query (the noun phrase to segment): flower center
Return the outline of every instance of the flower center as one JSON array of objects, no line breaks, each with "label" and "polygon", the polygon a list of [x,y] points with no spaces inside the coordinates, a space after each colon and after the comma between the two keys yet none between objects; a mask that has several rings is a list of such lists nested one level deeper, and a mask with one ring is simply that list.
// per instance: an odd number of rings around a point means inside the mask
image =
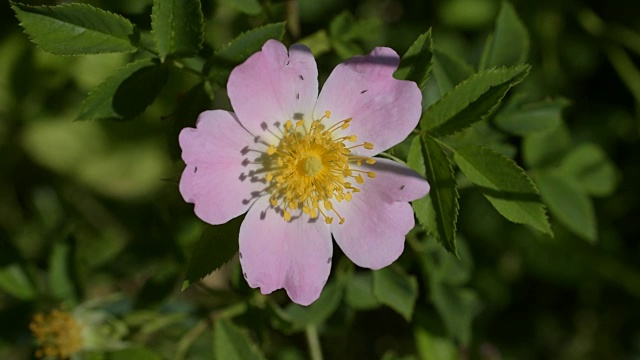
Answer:
[{"label": "flower center", "polygon": [[327,128],[322,124],[322,120],[331,116],[328,110],[321,119],[314,120],[308,128],[303,119],[294,123],[288,119],[281,130],[282,134],[277,145],[270,144],[266,152],[267,158],[263,160],[265,179],[268,185],[266,191],[271,194],[270,203],[283,209],[283,216],[286,221],[291,221],[291,210],[300,209],[312,218],[322,215],[328,225],[333,221],[332,213],[339,218],[341,225],[345,220],[333,206],[332,201],[352,201],[352,194],[361,191],[349,180],[354,179],[356,184],[362,184],[364,180],[363,174],[370,178],[375,178],[375,173],[351,168],[352,163],[360,165],[364,162],[371,164],[376,163],[373,158],[351,155],[351,150],[358,147],[363,147],[370,150],[374,145],[367,142],[347,147],[347,143],[354,143],[357,139],[356,135],[334,137],[335,131],[349,129],[351,119],[342,120]]},{"label": "flower center", "polygon": [[36,352],[36,357],[41,358],[45,357],[50,358],[62,358],[64,359],[81,350],[83,341],[82,336],[82,330],[81,326],[70,313],[65,311],[55,309],[47,314],[37,313],[30,324],[30,329],[36,337],[38,342],[41,347]]}]

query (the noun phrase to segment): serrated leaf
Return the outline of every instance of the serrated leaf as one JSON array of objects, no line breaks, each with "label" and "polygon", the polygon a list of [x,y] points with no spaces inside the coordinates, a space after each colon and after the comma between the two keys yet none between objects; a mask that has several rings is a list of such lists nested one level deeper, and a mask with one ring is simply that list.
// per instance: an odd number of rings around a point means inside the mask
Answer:
[{"label": "serrated leaf", "polygon": [[487,42],[485,50],[486,56],[484,61],[482,61],[479,68],[484,69],[496,66],[512,66],[524,63],[528,56],[530,42],[528,33],[526,28],[518,16],[512,4],[507,1],[503,1],[500,11],[496,20],[496,26],[494,34]]},{"label": "serrated leaf", "polygon": [[249,15],[259,15],[263,10],[262,6],[258,0],[225,0],[229,5],[242,12]]},{"label": "serrated leaf", "polygon": [[474,72],[473,68],[462,60],[437,48],[434,48],[433,55],[433,67],[432,69],[433,75],[436,80],[441,96],[445,94],[458,84],[472,76]]},{"label": "serrated leaf", "polygon": [[525,65],[507,68],[490,69],[477,73],[454,88],[427,110],[421,120],[421,128],[434,137],[441,137],[453,134],[467,128],[477,122],[482,120],[494,110],[511,87],[522,81],[528,73],[530,67]]},{"label": "serrated leaf", "polygon": [[22,25],[32,41],[48,52],[59,55],[77,55],[135,51],[139,35],[132,23],[119,15],[84,4],[68,4],[56,6],[32,6],[16,3],[10,3]]},{"label": "serrated leaf", "polygon": [[375,295],[380,302],[388,306],[404,317],[407,322],[411,321],[413,312],[418,295],[418,284],[415,276],[406,274],[397,267],[390,266],[373,272],[373,290]]},{"label": "serrated leaf", "polygon": [[357,42],[370,40],[378,34],[382,26],[381,22],[378,18],[356,19],[347,9],[332,19],[328,28],[331,44],[337,55],[342,59],[346,59],[363,53],[363,49]]},{"label": "serrated leaf", "polygon": [[248,31],[241,34],[235,38],[224,47],[215,52],[215,54],[206,61],[203,68],[203,74],[209,74],[213,68],[215,70],[213,77],[217,79],[229,74],[232,68],[245,60],[250,56],[261,49],[265,42],[270,39],[275,39],[281,41],[284,36],[286,22],[280,22],[265,25]]},{"label": "serrated leaf", "polygon": [[327,284],[323,290],[319,298],[309,306],[303,306],[293,303],[288,305],[285,311],[292,324],[292,330],[297,331],[305,329],[308,325],[319,325],[332,315],[337,309],[343,297],[344,287],[342,282],[336,281]]},{"label": "serrated leaf", "polygon": [[373,274],[370,270],[369,271],[361,272],[352,273],[348,276],[345,291],[345,302],[352,308],[356,310],[368,310],[376,308],[380,306],[380,303],[374,294],[373,287]]},{"label": "serrated leaf", "polygon": [[581,144],[570,151],[563,159],[560,167],[563,172],[573,178],[589,195],[604,197],[612,194],[617,185],[617,171],[615,166],[607,157],[601,148],[593,144]]},{"label": "serrated leaf", "polygon": [[207,226],[202,235],[194,246],[188,263],[182,290],[186,289],[190,284],[201,279],[219,268],[238,252],[238,237],[240,226],[244,218],[243,216],[239,216],[222,225],[212,226]]},{"label": "serrated leaf", "polygon": [[571,103],[563,98],[533,103],[523,103],[523,97],[514,96],[512,100],[495,116],[495,125],[501,129],[515,135],[525,136],[532,133],[548,130],[559,126],[562,120],[562,111]]},{"label": "serrated leaf", "polygon": [[458,194],[453,170],[449,159],[437,141],[427,136],[415,137],[410,148],[407,161],[409,166],[429,180],[430,190],[428,197],[416,200],[411,204],[421,225],[439,241],[441,245],[451,253],[456,254],[455,236],[458,211]]},{"label": "serrated leaf", "polygon": [[458,149],[454,155],[455,162],[470,181],[479,188],[482,193],[491,203],[498,212],[507,219],[515,223],[526,224],[548,235],[553,235],[547,218],[544,205],[540,199],[538,191],[530,178],[515,162],[492,150],[481,146],[472,146],[465,148]]},{"label": "serrated leaf", "polygon": [[524,138],[522,145],[522,153],[524,162],[528,168],[539,168],[552,166],[557,164],[571,148],[571,139],[569,131],[563,123],[556,127],[543,131],[530,134]]},{"label": "serrated leaf", "polygon": [[78,120],[105,119],[123,120],[134,118],[140,114],[153,102],[168,80],[169,68],[162,64],[155,64],[152,59],[141,59],[127,65],[111,76],[91,91],[83,103]]},{"label": "serrated leaf", "polygon": [[394,72],[394,77],[398,79],[413,81],[417,83],[420,89],[423,89],[430,75],[432,65],[433,43],[431,33],[431,28],[425,33],[421,34],[402,57],[398,69]]},{"label": "serrated leaf", "polygon": [[542,173],[535,176],[535,180],[540,190],[541,195],[554,217],[571,231],[582,238],[594,243],[597,239],[597,226],[593,204],[586,194],[581,190],[580,185],[570,178],[559,174]]},{"label": "serrated leaf", "polygon": [[214,337],[213,341],[215,359],[234,360],[264,360],[265,358],[256,345],[249,336],[227,319],[223,318],[219,318],[214,325]]},{"label": "serrated leaf", "polygon": [[152,33],[160,56],[163,61],[168,55],[173,54],[181,56],[192,56],[196,55],[202,46],[204,38],[204,23],[200,0],[154,0],[152,12]]}]

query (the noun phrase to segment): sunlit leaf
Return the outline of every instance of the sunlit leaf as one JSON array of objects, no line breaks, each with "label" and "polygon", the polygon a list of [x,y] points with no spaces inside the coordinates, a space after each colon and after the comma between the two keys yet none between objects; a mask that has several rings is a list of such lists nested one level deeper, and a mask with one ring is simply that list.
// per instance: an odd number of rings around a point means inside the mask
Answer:
[{"label": "sunlit leaf", "polygon": [[430,191],[427,197],[414,201],[412,205],[420,224],[440,242],[445,249],[452,253],[456,253],[455,237],[458,212],[458,194],[453,170],[449,159],[437,141],[427,136],[413,138],[407,161],[410,166],[428,180],[430,185]]},{"label": "sunlit leaf", "polygon": [[528,73],[529,66],[522,65],[517,67],[491,69],[480,72],[456,86],[437,102],[428,108],[421,120],[421,128],[434,137],[443,137],[463,130],[475,123],[482,120],[494,110],[511,87],[521,82]]},{"label": "sunlit leaf", "polygon": [[174,54],[182,56],[195,56],[202,46],[203,40],[204,23],[200,0],[154,0],[152,12],[152,26],[154,39],[161,59],[165,59],[167,55]]},{"label": "sunlit leaf", "polygon": [[574,233],[584,239],[594,243],[597,239],[597,225],[592,201],[588,197],[582,190],[579,184],[574,180],[568,177],[559,174],[544,173],[534,176],[543,199],[548,206],[553,216],[561,223]]},{"label": "sunlit leaf", "polygon": [[373,290],[375,295],[380,302],[388,306],[404,317],[406,321],[410,322],[418,295],[418,284],[415,276],[406,274],[398,267],[390,266],[373,272]]},{"label": "sunlit leaf", "polygon": [[34,43],[40,46],[43,50],[59,55],[71,55],[94,54],[118,52],[132,52],[136,50],[135,45],[138,40],[138,34],[133,25],[130,21],[116,14],[99,9],[89,5],[76,3],[56,6],[30,6],[12,2],[12,7],[26,32]]},{"label": "sunlit leaf", "polygon": [[486,45],[484,60],[480,65],[480,69],[484,69],[496,66],[512,66],[521,64],[525,62],[528,55],[530,42],[528,33],[526,28],[518,16],[512,4],[507,1],[503,1],[500,11],[496,20],[496,27],[493,35]]},{"label": "sunlit leaf", "polygon": [[188,263],[182,290],[186,289],[190,284],[201,279],[219,268],[233,257],[238,251],[238,237],[240,226],[244,218],[242,215],[224,224],[213,226],[207,226],[201,237],[194,246]]},{"label": "sunlit leaf", "polygon": [[398,68],[394,74],[394,78],[413,81],[417,83],[420,89],[423,89],[430,75],[432,65],[433,43],[431,35],[431,28],[425,33],[420,35],[407,51],[402,57]]},{"label": "sunlit leaf", "polygon": [[547,218],[544,205],[540,200],[539,194],[534,184],[524,171],[513,161],[485,147],[474,146],[456,150],[454,160],[468,179],[477,186],[482,193],[491,203],[497,211],[507,219],[515,223],[526,224],[548,235],[553,235]]}]

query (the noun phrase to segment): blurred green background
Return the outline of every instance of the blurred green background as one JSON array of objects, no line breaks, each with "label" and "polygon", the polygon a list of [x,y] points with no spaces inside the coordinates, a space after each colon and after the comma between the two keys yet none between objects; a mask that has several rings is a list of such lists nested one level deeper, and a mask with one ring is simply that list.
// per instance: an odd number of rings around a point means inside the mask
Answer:
[{"label": "blurred green background", "polygon": [[[176,138],[181,127],[194,125],[197,109],[184,105],[198,76],[171,68],[168,84],[145,113],[131,121],[74,121],[88,92],[132,58],[126,54],[63,57],[45,53],[28,40],[6,0],[0,6],[0,359],[32,359],[37,344],[28,328],[34,314],[60,307],[73,313],[90,333],[76,359],[211,359],[227,336],[249,341],[269,359],[308,359],[307,339],[292,317],[315,316],[325,359],[640,359],[640,201],[640,149],[637,138],[640,133],[640,5],[631,1],[513,1],[514,7],[529,33],[531,74],[516,92],[536,101],[561,101],[562,124],[552,132],[523,137],[502,134],[501,141],[533,177],[549,168],[566,168],[584,159],[596,161],[597,172],[589,196],[577,194],[588,215],[583,224],[566,198],[571,191],[544,198],[550,207],[554,239],[505,221],[478,192],[462,183],[458,229],[461,260],[454,259],[418,230],[411,233],[406,251],[394,269],[411,275],[408,287],[418,289],[416,304],[409,321],[371,296],[371,272],[355,269],[335,247],[333,278],[313,312],[291,307],[282,290],[264,299],[243,282],[236,259],[203,281],[181,292],[185,270],[194,244],[210,230],[180,197],[177,184],[183,167]],[[477,68],[487,38],[493,30],[501,2],[494,0],[389,0],[201,1],[206,22],[204,59],[242,32],[263,24],[290,19],[286,41],[302,40],[316,53],[322,82],[333,67],[347,57],[368,52],[374,46],[390,46],[402,54],[419,35],[432,28],[435,49],[465,62],[457,66]],[[149,32],[152,0],[98,0],[85,2],[122,15]],[[215,98],[207,107],[230,109],[222,87],[214,87]],[[545,161],[532,160],[536,142],[552,150]],[[438,99],[437,85],[430,84],[425,92],[425,106]],[[55,5],[63,1],[24,1],[34,5]],[[396,149],[402,158],[407,144]]]}]

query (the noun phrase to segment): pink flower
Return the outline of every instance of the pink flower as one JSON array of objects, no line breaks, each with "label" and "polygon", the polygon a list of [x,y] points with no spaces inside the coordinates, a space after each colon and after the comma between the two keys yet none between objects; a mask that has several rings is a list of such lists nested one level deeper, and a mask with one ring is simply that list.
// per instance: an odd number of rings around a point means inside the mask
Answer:
[{"label": "pink flower", "polygon": [[283,287],[294,302],[307,306],[317,299],[329,276],[333,252],[331,236],[350,259],[359,266],[374,269],[385,267],[397,259],[403,251],[406,233],[415,226],[413,212],[408,202],[424,197],[430,189],[426,180],[404,165],[385,159],[372,157],[405,139],[418,123],[421,113],[421,92],[414,82],[397,80],[392,76],[399,63],[399,57],[391,48],[377,47],[369,55],[355,57],[337,66],[327,80],[318,97],[317,65],[309,49],[301,45],[293,45],[289,51],[278,41],[270,40],[256,53],[232,71],[226,88],[235,113],[221,110],[206,111],[199,115],[196,128],[183,128],[179,138],[186,167],[180,181],[180,191],[185,201],[195,204],[195,214],[208,224],[221,224],[247,212],[239,233],[239,256],[244,275],[249,285],[266,295]]}]

